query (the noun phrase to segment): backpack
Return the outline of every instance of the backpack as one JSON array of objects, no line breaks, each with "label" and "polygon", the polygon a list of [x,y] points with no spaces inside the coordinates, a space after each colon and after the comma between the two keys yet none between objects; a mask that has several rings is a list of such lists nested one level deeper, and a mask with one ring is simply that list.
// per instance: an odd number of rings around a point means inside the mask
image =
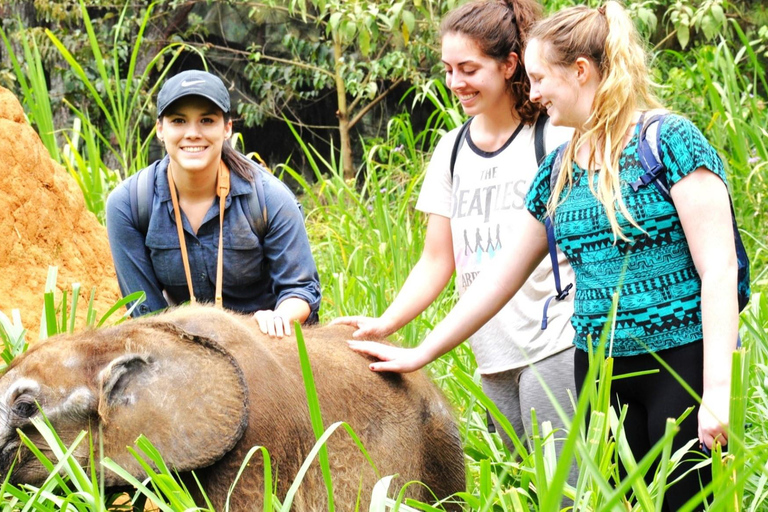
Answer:
[{"label": "backpack", "polygon": [[[146,235],[153,201],[156,168],[162,161],[154,163],[138,172],[135,179],[131,180],[129,184],[129,193],[132,216],[135,224],[141,233]],[[255,168],[254,179],[252,183],[253,192],[249,194],[247,204],[250,211],[247,216],[253,232],[259,239],[260,244],[263,245],[267,229],[267,211],[261,174],[264,170],[258,165],[254,163]],[[253,215],[259,211],[262,215]]]},{"label": "backpack", "polygon": [[[646,172],[635,181],[629,184],[635,193],[641,187],[653,184],[666,201],[673,203],[669,190],[666,173],[666,169],[661,160],[659,153],[661,127],[668,114],[660,114],[651,117],[643,124],[638,141],[638,154],[641,165]],[[738,301],[739,311],[743,310],[748,302],[751,294],[749,260],[740,235],[736,221],[732,200],[729,193],[729,201],[738,267]],[[545,222],[550,257],[552,264],[557,294],[547,299],[544,308],[542,323],[542,330],[547,328],[547,308],[552,299],[563,300],[568,294],[573,285],[569,284],[565,289],[561,289],[558,263],[556,255],[556,244],[553,220],[548,215]],[[553,189],[559,173],[564,152],[568,142],[557,148],[550,178],[550,188]],[[643,117],[639,122],[643,123]]]},{"label": "backpack", "polygon": [[[544,136],[544,130],[548,116],[542,112],[538,117],[535,123],[534,140],[535,152],[537,164],[541,164],[546,156]],[[452,180],[454,174],[454,169],[457,156],[459,150],[463,144],[470,124],[473,118],[470,118],[461,126],[458,133],[453,146],[450,159],[450,175]]]}]

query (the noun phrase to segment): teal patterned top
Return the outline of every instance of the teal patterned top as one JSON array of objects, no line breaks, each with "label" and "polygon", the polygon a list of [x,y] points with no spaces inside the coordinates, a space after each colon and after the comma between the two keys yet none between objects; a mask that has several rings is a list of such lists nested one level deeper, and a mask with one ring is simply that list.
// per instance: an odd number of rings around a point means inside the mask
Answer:
[{"label": "teal patterned top", "polygon": [[[576,275],[573,323],[576,332],[574,342],[578,349],[587,350],[588,335],[595,347],[608,318],[614,292],[619,289],[618,308],[613,336],[613,356],[628,356],[680,346],[702,339],[701,286],[676,209],[652,184],[633,191],[629,184],[645,173],[638,159],[638,130],[619,157],[621,192],[629,211],[645,233],[633,226],[617,211],[619,225],[631,242],[614,239],[604,208],[589,189],[587,172],[573,163],[574,185],[570,193],[563,191],[565,200],[557,209],[554,222],[557,242],[573,268]],[[661,127],[659,153],[666,168],[670,187],[700,167],[706,167],[726,181],[722,162],[714,149],[691,122],[677,115],[668,115]],[[541,222],[546,216],[546,206],[550,196],[550,175],[555,155],[554,151],[543,162],[526,197],[526,207]]]}]

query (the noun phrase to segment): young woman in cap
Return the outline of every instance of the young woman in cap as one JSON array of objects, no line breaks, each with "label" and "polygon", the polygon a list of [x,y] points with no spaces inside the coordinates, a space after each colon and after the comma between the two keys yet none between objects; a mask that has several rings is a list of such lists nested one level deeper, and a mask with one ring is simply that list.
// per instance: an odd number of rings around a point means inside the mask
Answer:
[{"label": "young woman in cap", "polygon": [[[158,95],[156,132],[167,153],[165,157],[125,181],[110,194],[107,203],[107,229],[120,288],[124,296],[139,290],[146,292],[146,299],[132,314],[137,316],[189,301],[216,302],[225,308],[254,314],[263,332],[279,336],[290,333],[291,321],[316,321],[320,301],[319,281],[300,210],[294,196],[283,183],[231,147],[229,140],[232,130],[229,92],[219,78],[207,72],[192,70],[177,74],[164,84]],[[148,193],[143,195],[140,178],[142,172],[152,180]],[[149,219],[143,221],[137,211],[145,207]]]}]

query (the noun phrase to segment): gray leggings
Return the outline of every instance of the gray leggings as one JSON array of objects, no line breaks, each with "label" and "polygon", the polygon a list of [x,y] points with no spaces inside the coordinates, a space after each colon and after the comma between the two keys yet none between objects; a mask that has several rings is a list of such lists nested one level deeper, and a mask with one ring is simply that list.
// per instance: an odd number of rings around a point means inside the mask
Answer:
[{"label": "gray leggings", "polygon": [[[550,420],[553,429],[563,429],[564,425],[550,399],[542,387],[539,378],[529,365],[524,367],[482,376],[482,386],[485,393],[496,405],[513,426],[516,434],[521,440],[525,440],[531,432],[531,409],[535,409],[538,424]],[[572,347],[532,364],[561,407],[569,416],[573,416],[573,409],[567,390],[569,389],[576,400],[574,380],[574,348]],[[513,452],[514,448],[509,437],[497,424],[497,430],[506,446]],[[576,485],[578,475],[577,466],[573,463],[568,480],[571,485]],[[565,433],[555,431],[556,451],[559,455]]]}]

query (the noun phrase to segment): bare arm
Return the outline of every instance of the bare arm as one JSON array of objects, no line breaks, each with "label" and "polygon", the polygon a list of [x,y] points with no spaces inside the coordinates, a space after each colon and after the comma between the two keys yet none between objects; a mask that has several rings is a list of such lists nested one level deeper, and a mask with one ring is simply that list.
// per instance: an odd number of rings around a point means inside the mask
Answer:
[{"label": "bare arm", "polygon": [[353,350],[376,357],[382,361],[369,364],[372,371],[410,372],[420,368],[454,348],[475,332],[493,316],[514,296],[546,254],[547,250],[546,232],[544,226],[529,214],[520,224],[520,236],[507,245],[473,283],[444,320],[440,322],[418,347],[407,349],[370,342],[351,341],[350,346]]},{"label": "bare arm", "polygon": [[735,349],[738,331],[737,275],[738,270],[727,189],[720,177],[705,168],[699,168],[672,187],[671,193],[685,233],[694,263],[702,282],[701,301],[704,353],[702,406],[699,411],[699,439],[709,448],[716,436],[721,444],[727,443],[726,429],[729,417],[730,386],[732,353]]},{"label": "bare arm", "polygon": [[356,338],[384,337],[396,331],[408,323],[425,310],[437,297],[447,284],[455,269],[450,219],[441,215],[429,214],[424,247],[419,260],[410,273],[394,301],[380,317],[350,316],[337,318],[331,323],[351,325],[358,329],[352,335]]}]

